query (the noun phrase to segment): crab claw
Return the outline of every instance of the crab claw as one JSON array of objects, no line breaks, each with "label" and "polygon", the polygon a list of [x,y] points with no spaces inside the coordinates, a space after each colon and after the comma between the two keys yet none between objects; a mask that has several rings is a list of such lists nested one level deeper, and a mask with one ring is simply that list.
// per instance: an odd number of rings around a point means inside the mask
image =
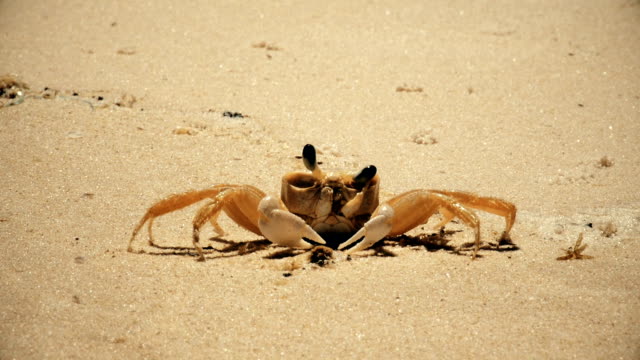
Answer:
[{"label": "crab claw", "polygon": [[382,204],[371,219],[365,223],[363,227],[358,231],[348,240],[340,245],[337,249],[341,250],[362,239],[359,243],[345,251],[348,254],[369,248],[371,246],[389,234],[392,228],[392,219],[394,215],[394,210],[390,205]]},{"label": "crab claw", "polygon": [[260,212],[259,227],[261,232],[267,239],[276,244],[287,247],[307,249],[312,248],[314,245],[306,241],[306,239],[318,244],[325,244],[325,240],[299,217],[289,212],[280,200],[271,196],[266,196],[260,202],[258,208]]}]

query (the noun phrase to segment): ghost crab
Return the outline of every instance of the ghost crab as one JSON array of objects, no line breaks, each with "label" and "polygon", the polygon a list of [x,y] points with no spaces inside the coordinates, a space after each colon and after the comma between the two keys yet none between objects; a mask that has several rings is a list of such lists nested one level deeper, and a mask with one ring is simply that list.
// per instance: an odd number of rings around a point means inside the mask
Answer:
[{"label": "ghost crab", "polygon": [[209,199],[198,211],[193,221],[193,244],[198,254],[198,261],[204,261],[204,254],[199,242],[200,230],[208,221],[220,237],[225,234],[216,220],[222,211],[242,228],[264,237],[277,245],[294,248],[308,249],[321,245],[344,251],[348,254],[366,249],[385,237],[399,235],[427,222],[432,215],[439,212],[444,219],[435,227],[440,228],[455,217],[474,230],[474,249],[471,258],[475,258],[480,247],[480,235],[479,220],[471,209],[478,209],[504,217],[507,226],[497,244],[510,241],[509,233],[514,223],[517,209],[513,204],[498,198],[482,197],[466,192],[421,189],[408,191],[379,204],[379,179],[375,165],[367,166],[356,175],[325,173],[319,168],[314,147],[308,144],[303,149],[302,157],[305,167],[311,172],[294,172],[286,174],[282,179],[281,198],[267,195],[258,188],[248,185],[220,184],[203,190],[186,192],[169,196],[150,207],[135,228],[129,242],[128,251],[133,253],[132,244],[137,234],[144,224],[148,222],[149,244],[154,245],[152,226],[155,218],[203,200]]}]

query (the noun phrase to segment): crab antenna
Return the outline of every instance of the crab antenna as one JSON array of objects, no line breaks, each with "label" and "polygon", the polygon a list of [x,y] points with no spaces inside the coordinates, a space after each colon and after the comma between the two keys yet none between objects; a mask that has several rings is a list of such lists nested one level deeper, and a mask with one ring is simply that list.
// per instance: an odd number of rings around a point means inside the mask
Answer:
[{"label": "crab antenna", "polygon": [[358,188],[362,188],[366,186],[369,181],[375,176],[377,172],[377,168],[373,165],[369,165],[361,170],[354,178],[353,181],[354,181],[354,185]]},{"label": "crab antenna", "polygon": [[316,158],[316,151],[313,145],[308,144],[304,146],[302,156],[305,167],[312,172],[315,177],[321,177],[322,172],[318,166]]}]

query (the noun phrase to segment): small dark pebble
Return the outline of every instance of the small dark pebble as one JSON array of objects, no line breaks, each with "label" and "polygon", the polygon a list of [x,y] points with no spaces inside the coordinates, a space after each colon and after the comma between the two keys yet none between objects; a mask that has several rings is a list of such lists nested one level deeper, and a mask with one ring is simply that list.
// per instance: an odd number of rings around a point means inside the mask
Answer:
[{"label": "small dark pebble", "polygon": [[72,96],[73,95],[74,96],[78,96],[78,93],[77,92],[73,92]]},{"label": "small dark pebble", "polygon": [[593,223],[587,223],[586,226],[590,228],[593,228]]},{"label": "small dark pebble", "polygon": [[223,114],[224,117],[237,118],[244,118],[244,115],[238,112],[234,112],[227,111],[223,112]]},{"label": "small dark pebble", "polygon": [[104,100],[103,96],[99,96],[98,95],[97,100],[100,101]]},{"label": "small dark pebble", "polygon": [[283,273],[283,277],[288,277],[292,276],[292,273],[288,272],[284,272],[286,273]]}]

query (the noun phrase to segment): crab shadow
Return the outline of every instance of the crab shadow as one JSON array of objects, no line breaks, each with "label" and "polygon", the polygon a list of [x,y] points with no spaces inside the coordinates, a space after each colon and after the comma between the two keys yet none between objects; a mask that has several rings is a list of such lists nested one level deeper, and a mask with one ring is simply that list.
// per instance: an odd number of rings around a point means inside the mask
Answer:
[{"label": "crab shadow", "polygon": [[[462,232],[462,230],[448,230],[442,229],[438,232],[430,234],[408,235],[404,234],[393,237],[385,238],[372,246],[373,256],[390,257],[398,256],[389,248],[397,247],[408,248],[412,248],[416,250],[424,249],[428,252],[444,251],[453,255],[468,256],[472,253],[475,247],[475,242],[466,242],[459,246],[455,246],[449,243],[453,240],[451,237],[454,233]],[[504,252],[516,251],[520,248],[509,239],[500,239],[496,242],[484,243],[480,245],[479,250],[487,251]],[[481,253],[477,253],[476,258],[484,257]]]},{"label": "crab shadow", "polygon": [[[208,239],[213,243],[222,246],[217,246],[211,245],[202,247],[203,252],[207,259],[232,257],[239,256],[243,256],[269,248],[272,244],[269,240],[263,239],[259,239],[247,241],[235,242],[216,237]],[[149,245],[159,251],[143,251],[143,253],[156,256],[179,256],[198,257],[197,252],[193,246],[168,246],[153,244]]]},{"label": "crab shadow", "polygon": [[[468,256],[473,252],[475,243],[470,242],[457,246],[450,244],[452,235],[463,230],[441,230],[433,234],[403,235],[382,239],[365,252],[358,254],[358,257],[376,256],[381,257],[394,257],[398,255],[391,249],[398,247],[418,250],[423,249],[430,252],[444,251],[453,255]],[[214,244],[202,247],[203,252],[208,259],[224,258],[242,256],[270,250],[276,250],[261,256],[265,259],[281,259],[295,257],[308,252],[312,262],[317,248],[322,248],[329,252],[326,256],[331,256],[331,249],[321,246],[308,250],[284,248],[278,246],[265,239],[260,239],[236,242],[217,237],[213,237],[208,240]],[[160,251],[142,251],[147,254],[158,256],[180,256],[197,257],[197,253],[193,246],[166,246],[154,244],[150,246]],[[509,240],[500,240],[493,243],[483,243],[479,249],[485,251],[506,252],[516,251],[520,248]],[[476,257],[481,258],[482,254],[478,253]]]}]

